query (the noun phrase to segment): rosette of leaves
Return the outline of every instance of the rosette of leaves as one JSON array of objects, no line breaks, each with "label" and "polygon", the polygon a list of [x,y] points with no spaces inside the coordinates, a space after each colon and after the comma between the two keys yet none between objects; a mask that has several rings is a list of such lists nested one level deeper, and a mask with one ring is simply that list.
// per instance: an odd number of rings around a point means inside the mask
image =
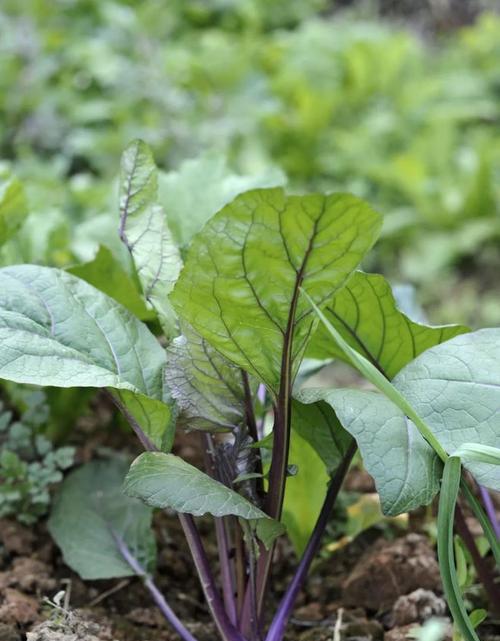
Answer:
[{"label": "rosette of leaves", "polygon": [[15,420],[12,413],[0,402],[0,517],[13,516],[22,523],[31,525],[48,512],[51,501],[51,489],[62,480],[64,471],[73,466],[74,456],[74,447],[54,448],[51,442],[41,434],[37,434],[35,426],[29,422],[29,415],[22,416],[19,420]]}]

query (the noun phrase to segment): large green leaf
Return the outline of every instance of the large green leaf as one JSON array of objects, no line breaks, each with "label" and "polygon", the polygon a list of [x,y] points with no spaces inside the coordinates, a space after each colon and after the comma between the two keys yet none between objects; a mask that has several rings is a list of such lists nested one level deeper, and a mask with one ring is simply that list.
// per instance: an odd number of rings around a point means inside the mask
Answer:
[{"label": "large green leaf", "polygon": [[96,254],[91,261],[68,268],[67,271],[77,277],[84,280],[114,299],[131,311],[134,315],[142,320],[149,320],[156,317],[152,310],[148,310],[142,297],[132,279],[112,253],[106,246],[100,245]]},{"label": "large green leaf", "polygon": [[128,576],[134,573],[118,551],[113,535],[113,531],[122,539],[144,567],[152,569],[155,559],[155,541],[151,526],[152,510],[140,501],[123,495],[122,484],[128,468],[127,463],[117,460],[94,461],[69,474],[59,489],[54,502],[48,524],[51,535],[62,550],[65,562],[84,579],[92,580]]},{"label": "large green leaf", "polygon": [[[392,379],[399,370],[421,353],[429,348],[469,331],[466,327],[457,325],[433,327],[414,322],[398,309],[389,284],[381,275],[363,273],[357,271],[343,288],[335,294],[323,311],[330,322],[341,334],[351,347],[357,350],[382,372],[387,378]],[[324,359],[333,357],[349,361],[344,351],[337,345],[324,325],[320,324],[308,347],[307,354],[312,357]]]},{"label": "large green leaf", "polygon": [[125,480],[124,489],[127,495],[139,498],[151,506],[161,508],[169,507],[179,512],[199,516],[209,513],[216,517],[234,515],[245,520],[256,521],[257,534],[266,538],[266,543],[282,532],[282,528],[279,523],[269,518],[265,513],[242,496],[175,455],[156,452],[147,452],[140,455],[132,464]]},{"label": "large green leaf", "polygon": [[[224,431],[231,430],[245,421],[245,394],[242,370],[229,362],[224,358],[187,324],[183,322],[182,327],[183,334],[173,340],[167,349],[167,358],[168,362],[165,372],[166,382],[180,409],[178,424],[187,428]],[[255,391],[256,385],[253,381],[249,392]]]},{"label": "large green leaf", "polygon": [[348,449],[351,438],[342,426],[328,402],[320,401],[312,403],[308,402],[304,403],[294,399],[292,407],[292,429],[314,449],[326,467],[329,473],[333,474]]},{"label": "large green leaf", "polygon": [[310,335],[317,322],[308,303],[300,293],[301,286],[309,293],[313,300],[321,304],[340,288],[376,239],[382,219],[363,201],[347,194],[295,196],[287,197],[281,189],[253,190],[239,196],[210,220],[191,245],[186,264],[171,296],[175,308],[209,343],[234,363],[253,374],[274,392],[278,391],[283,365],[294,376]]},{"label": "large green leaf", "polygon": [[419,433],[417,429],[398,407],[382,395],[374,392],[351,390],[307,389],[299,393],[298,398],[304,403],[314,403],[322,400],[328,403],[335,411],[342,425],[357,441],[367,470],[374,478],[380,496],[383,512],[388,515],[395,515],[429,503],[438,491],[441,471],[441,464],[437,456]]},{"label": "large green leaf", "polygon": [[187,247],[192,238],[214,214],[240,194],[253,188],[273,187],[283,185],[286,179],[280,170],[271,168],[264,173],[253,176],[242,176],[231,173],[227,166],[223,156],[210,153],[197,158],[185,161],[178,170],[160,176],[160,191],[161,201],[166,210],[168,223],[176,241],[182,247]]},{"label": "large green leaf", "polygon": [[170,419],[170,408],[162,402],[165,353],[149,330],[128,311],[115,301],[85,282],[61,270],[33,265],[21,265],[0,269],[0,377],[14,382],[61,387],[108,387],[116,390],[135,417],[143,416],[148,420],[139,424],[158,447],[162,445]]},{"label": "large green leaf", "polygon": [[24,192],[23,186],[17,178],[10,176],[4,176],[0,175],[0,246],[10,239],[18,230],[24,221],[28,214],[28,208]]},{"label": "large green leaf", "polygon": [[123,153],[121,167],[120,204],[120,235],[132,255],[145,297],[157,311],[165,333],[169,336],[175,335],[175,316],[168,300],[168,296],[178,276],[182,264],[179,252],[168,227],[164,211],[158,204],[158,172],[150,149],[143,141],[137,140],[129,145]]},{"label": "large green leaf", "polygon": [[[500,442],[500,328],[482,330],[457,337],[424,353],[402,370],[394,379],[393,383],[427,424],[447,452],[452,454],[467,442],[498,447]],[[500,466],[466,459],[464,464],[480,483],[496,490],[500,490]]]}]

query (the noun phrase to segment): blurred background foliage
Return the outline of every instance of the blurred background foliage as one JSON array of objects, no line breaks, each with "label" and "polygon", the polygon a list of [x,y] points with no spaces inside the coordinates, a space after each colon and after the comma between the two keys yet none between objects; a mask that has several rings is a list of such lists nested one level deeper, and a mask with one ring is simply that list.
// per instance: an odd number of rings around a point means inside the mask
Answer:
[{"label": "blurred background foliage", "polygon": [[495,11],[496,1],[450,0],[357,2],[318,0],[100,0],[2,0],[0,12],[0,263],[33,262],[75,268],[78,275],[97,273],[99,265],[118,282],[135,278],[117,235],[117,177],[120,154],[128,141],[139,136],[150,144],[163,171],[162,192],[166,206],[200,207],[225,203],[219,185],[230,195],[246,185],[283,183],[293,192],[347,190],[368,199],[385,217],[383,237],[366,269],[377,269],[396,282],[414,284],[433,321],[499,325],[500,309],[498,277],[500,264],[500,17]]}]

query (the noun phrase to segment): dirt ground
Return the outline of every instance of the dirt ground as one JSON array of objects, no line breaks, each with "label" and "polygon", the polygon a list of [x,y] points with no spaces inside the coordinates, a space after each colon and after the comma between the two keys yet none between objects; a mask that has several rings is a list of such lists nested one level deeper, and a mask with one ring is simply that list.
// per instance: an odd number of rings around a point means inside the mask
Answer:
[{"label": "dirt ground", "polygon": [[[447,618],[434,546],[425,526],[425,514],[416,513],[411,517],[407,531],[372,526],[350,543],[334,552],[323,551],[313,566],[306,588],[300,595],[286,635],[287,641],[331,641],[335,639],[355,641],[400,641],[431,616]],[[140,580],[136,578],[107,581],[84,582],[65,565],[42,520],[33,529],[5,519],[0,521],[0,641],[178,641],[177,637],[152,603]],[[212,624],[176,516],[162,512],[155,515],[155,527],[158,544],[158,560],[155,580],[171,605],[199,641],[216,641],[217,636]],[[290,544],[283,542],[278,546],[272,590],[267,601],[269,607],[266,616],[270,619],[297,561]],[[78,460],[82,462],[92,459],[102,446],[123,449],[124,434],[117,431],[108,432],[103,444],[102,430],[95,437],[92,422],[80,426]],[[372,480],[361,470],[350,471],[346,484],[348,490],[362,492],[373,492]],[[489,620],[481,626],[481,641],[500,641],[500,621]],[[215,566],[216,553],[210,522],[202,519],[198,522]],[[187,459],[196,462],[196,443],[191,437],[180,441],[178,452]],[[481,590],[471,591],[472,606],[481,607],[486,604]],[[125,446],[134,454],[135,442],[131,439]]]}]

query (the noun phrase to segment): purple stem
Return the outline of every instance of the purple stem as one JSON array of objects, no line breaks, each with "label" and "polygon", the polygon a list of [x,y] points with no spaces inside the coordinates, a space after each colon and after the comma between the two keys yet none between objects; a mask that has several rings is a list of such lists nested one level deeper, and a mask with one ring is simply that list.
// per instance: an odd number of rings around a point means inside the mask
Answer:
[{"label": "purple stem", "polygon": [[500,539],[500,525],[491,496],[488,490],[484,487],[480,485],[479,488],[482,500],[494,531],[498,539]]},{"label": "purple stem", "polygon": [[[235,582],[230,560],[229,555],[229,546],[228,535],[226,525],[226,519],[214,517],[220,569],[220,574],[224,603],[230,622],[235,626],[237,622],[237,617],[235,595]],[[215,457],[214,444],[212,435],[208,433],[204,435],[207,448],[205,452],[205,460],[207,471],[214,479],[221,481],[217,477],[217,471],[215,463]]]},{"label": "purple stem", "polygon": [[284,632],[299,592],[307,576],[311,564],[320,547],[321,540],[346,473],[357,448],[355,441],[353,439],[340,465],[331,481],[319,516],[295,574],[277,610],[266,637],[266,641],[282,641]]},{"label": "purple stem", "polygon": [[184,641],[198,641],[185,627],[170,607],[162,594],[149,575],[130,551],[121,537],[114,531],[114,530],[110,530],[122,556],[135,573],[142,578],[145,585],[162,614]]},{"label": "purple stem", "polygon": [[179,513],[179,518],[196,568],[198,573],[207,604],[223,641],[246,641],[240,633],[232,624],[227,615],[219,593],[215,584],[200,536],[195,524],[192,516],[188,514]]},{"label": "purple stem", "polygon": [[[201,539],[192,515],[188,514],[178,513],[178,517],[182,526],[195,564],[205,597],[214,621],[224,641],[246,641],[228,619],[214,580]],[[150,440],[121,401],[108,392],[118,408],[122,411],[144,447],[148,451],[159,451],[155,444]]]}]

